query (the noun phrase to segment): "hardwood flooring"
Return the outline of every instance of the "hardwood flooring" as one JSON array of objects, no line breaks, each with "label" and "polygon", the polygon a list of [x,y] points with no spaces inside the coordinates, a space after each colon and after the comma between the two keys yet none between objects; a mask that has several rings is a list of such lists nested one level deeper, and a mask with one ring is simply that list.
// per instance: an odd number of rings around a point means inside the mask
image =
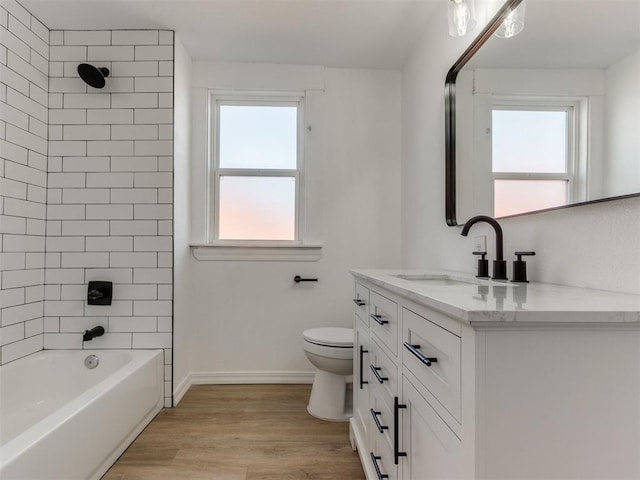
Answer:
[{"label": "hardwood flooring", "polygon": [[175,479],[196,480],[359,480],[365,478],[357,453],[351,450],[348,435],[348,423],[325,422],[310,416],[306,410],[311,385],[200,385],[192,386],[176,408],[162,410],[103,477],[103,480],[171,480]]}]

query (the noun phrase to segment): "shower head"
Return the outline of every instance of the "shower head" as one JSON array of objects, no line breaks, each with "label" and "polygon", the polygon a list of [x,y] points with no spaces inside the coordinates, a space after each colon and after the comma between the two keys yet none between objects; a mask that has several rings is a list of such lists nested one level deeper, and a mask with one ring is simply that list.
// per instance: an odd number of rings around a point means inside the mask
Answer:
[{"label": "shower head", "polygon": [[78,65],[77,70],[80,77],[85,83],[92,87],[97,88],[102,88],[106,85],[105,77],[108,77],[110,73],[108,69],[104,67],[96,67],[92,65],[86,63],[82,63]]}]

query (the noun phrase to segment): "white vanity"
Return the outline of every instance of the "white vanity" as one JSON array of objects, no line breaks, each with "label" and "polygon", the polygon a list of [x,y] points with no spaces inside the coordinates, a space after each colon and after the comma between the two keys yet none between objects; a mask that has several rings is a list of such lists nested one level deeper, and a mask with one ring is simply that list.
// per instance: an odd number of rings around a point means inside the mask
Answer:
[{"label": "white vanity", "polygon": [[516,284],[492,282],[451,274],[430,274],[425,272],[352,270],[355,280],[354,414],[350,427],[352,443],[358,450],[367,478],[416,480],[439,479],[640,479],[640,296],[546,284]]}]

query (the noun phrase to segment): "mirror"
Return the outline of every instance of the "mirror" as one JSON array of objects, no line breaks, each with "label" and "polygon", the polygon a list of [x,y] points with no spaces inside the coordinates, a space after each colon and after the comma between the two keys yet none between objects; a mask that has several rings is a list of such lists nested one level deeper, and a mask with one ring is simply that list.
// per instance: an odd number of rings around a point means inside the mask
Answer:
[{"label": "mirror", "polygon": [[[447,74],[445,94],[446,134],[446,218],[448,226],[462,224],[475,215],[502,217],[575,205],[640,195],[640,3],[636,0],[508,0]],[[525,28],[518,36],[505,39],[492,35],[506,16],[522,3],[526,7]]]}]

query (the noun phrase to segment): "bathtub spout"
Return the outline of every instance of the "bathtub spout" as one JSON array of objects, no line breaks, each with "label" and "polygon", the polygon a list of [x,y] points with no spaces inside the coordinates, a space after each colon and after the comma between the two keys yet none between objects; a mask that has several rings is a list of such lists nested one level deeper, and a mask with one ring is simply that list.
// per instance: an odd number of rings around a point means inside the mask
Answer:
[{"label": "bathtub spout", "polygon": [[105,332],[104,328],[101,326],[97,326],[93,328],[84,332],[83,338],[83,342],[89,341],[96,337],[102,336]]}]

